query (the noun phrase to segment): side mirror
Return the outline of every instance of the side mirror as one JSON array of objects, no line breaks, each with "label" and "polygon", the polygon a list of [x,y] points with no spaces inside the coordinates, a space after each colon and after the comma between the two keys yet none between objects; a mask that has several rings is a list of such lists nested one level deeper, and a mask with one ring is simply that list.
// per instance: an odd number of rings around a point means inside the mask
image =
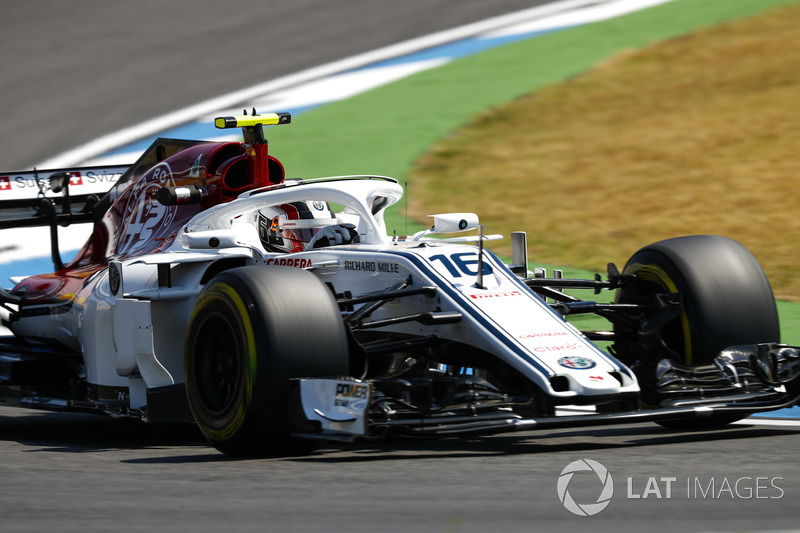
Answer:
[{"label": "side mirror", "polygon": [[188,233],[182,233],[181,238],[182,244],[189,249],[199,249],[204,250],[230,248],[242,246],[237,239],[236,232],[229,230],[211,230]]},{"label": "side mirror", "polygon": [[434,224],[430,231],[432,233],[448,233],[469,231],[476,229],[479,225],[479,219],[477,214],[473,213],[449,213],[445,214],[427,215],[434,218]]}]

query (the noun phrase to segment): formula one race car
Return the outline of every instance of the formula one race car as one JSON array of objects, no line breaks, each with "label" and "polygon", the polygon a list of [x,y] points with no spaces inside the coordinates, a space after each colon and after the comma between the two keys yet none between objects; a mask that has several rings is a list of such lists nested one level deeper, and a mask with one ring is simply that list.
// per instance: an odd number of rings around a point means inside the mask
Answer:
[{"label": "formula one race car", "polygon": [[[609,264],[607,277],[581,280],[529,270],[524,233],[512,233],[512,261],[507,265],[483,246],[490,238],[472,213],[436,214],[431,228],[410,236],[387,236],[383,212],[402,197],[402,187],[392,178],[368,175],[285,181],[283,165],[268,153],[262,126],[291,122],[288,113],[252,114],[215,120],[219,128],[243,128],[244,142],[207,143],[160,139],[102,196],[71,194],[70,177],[102,172],[98,168],[37,172],[39,199],[4,201],[0,229],[39,225],[52,228],[54,272],[23,278],[0,295],[12,336],[0,338],[0,402],[24,407],[102,413],[151,421],[193,421],[216,448],[231,455],[300,454],[320,439],[352,441],[397,435],[452,436],[649,421],[669,426],[712,427],[758,412],[793,406],[800,400],[800,349],[782,344],[772,288],[754,257],[738,242],[719,236],[684,236],[645,246],[620,270]],[[81,222],[94,223],[93,235],[66,267],[58,254],[57,226]],[[608,331],[580,331],[567,318],[589,313],[605,319]],[[575,291],[616,293],[611,304],[577,298]],[[582,414],[564,415],[562,406],[586,406]]]}]

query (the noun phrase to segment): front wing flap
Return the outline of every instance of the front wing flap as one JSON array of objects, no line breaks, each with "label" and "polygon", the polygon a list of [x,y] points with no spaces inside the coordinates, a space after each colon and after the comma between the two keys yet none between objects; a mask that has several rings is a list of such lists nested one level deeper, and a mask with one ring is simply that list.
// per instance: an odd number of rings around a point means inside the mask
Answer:
[{"label": "front wing flap", "polygon": [[[715,362],[719,375],[712,381],[727,380],[730,387],[715,396],[712,391],[719,386],[703,390],[698,389],[698,379],[691,380],[684,377],[686,394],[676,399],[667,397],[658,408],[632,408],[615,412],[588,412],[584,414],[564,416],[524,417],[516,413],[509,403],[476,398],[473,402],[463,400],[437,409],[401,409],[410,406],[409,402],[392,398],[379,389],[385,384],[351,378],[309,378],[291,380],[300,404],[293,411],[295,415],[296,436],[350,441],[362,438],[378,438],[396,434],[446,437],[490,434],[539,429],[553,429],[710,418],[721,415],[734,418],[791,407],[800,403],[800,348],[781,345],[752,345],[733,347],[722,351]],[[755,388],[753,380],[757,380],[761,385]]]}]

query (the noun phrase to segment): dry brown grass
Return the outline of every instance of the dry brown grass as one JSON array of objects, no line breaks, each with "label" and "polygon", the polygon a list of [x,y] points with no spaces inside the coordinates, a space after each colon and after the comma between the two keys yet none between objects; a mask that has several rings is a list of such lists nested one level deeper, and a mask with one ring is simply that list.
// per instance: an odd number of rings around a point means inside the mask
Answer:
[{"label": "dry brown grass", "polygon": [[[410,214],[420,216],[443,204],[477,212],[494,233],[527,230],[532,260],[603,271],[608,261],[623,263],[637,248],[660,239],[687,234],[723,234],[745,243],[762,263],[779,298],[800,301],[800,73],[800,6],[789,6],[615,57],[583,75],[488,112],[437,146],[419,162],[411,178],[416,187]],[[509,254],[507,239],[492,248],[498,253]]]}]

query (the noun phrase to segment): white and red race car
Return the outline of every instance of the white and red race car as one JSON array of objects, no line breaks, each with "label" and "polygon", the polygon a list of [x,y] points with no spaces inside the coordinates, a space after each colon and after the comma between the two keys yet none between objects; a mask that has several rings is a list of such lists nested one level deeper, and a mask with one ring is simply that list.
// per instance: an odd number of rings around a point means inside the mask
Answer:
[{"label": "white and red race car", "polygon": [[[33,408],[93,412],[153,421],[194,421],[215,448],[232,455],[299,453],[319,439],[349,440],[397,435],[456,436],[543,428],[592,426],[648,420],[671,426],[718,426],[757,412],[792,406],[800,399],[800,349],[780,344],[779,323],[771,287],[754,257],[738,242],[719,236],[684,236],[643,247],[621,271],[610,264],[607,278],[579,280],[529,271],[524,233],[514,233],[512,263],[507,265],[483,246],[487,239],[475,213],[432,214],[432,228],[407,237],[387,236],[383,211],[402,198],[403,188],[392,178],[368,175],[285,181],[282,164],[268,153],[262,126],[291,122],[288,113],[254,114],[216,119],[218,128],[242,127],[245,142],[210,143],[159,139],[133,166],[105,171],[123,175],[103,196],[70,194],[70,177],[103,173],[99,168],[38,171],[41,197],[0,202],[0,228],[50,226],[53,237],[54,272],[23,278],[0,295],[12,336],[0,337],[0,403]],[[92,222],[93,233],[74,260],[63,266],[58,251],[57,226]],[[608,320],[608,331],[580,331],[564,317],[587,312]],[[612,304],[578,299],[569,289],[617,292]],[[556,409],[566,405],[592,406],[587,414],[561,416]]]}]

